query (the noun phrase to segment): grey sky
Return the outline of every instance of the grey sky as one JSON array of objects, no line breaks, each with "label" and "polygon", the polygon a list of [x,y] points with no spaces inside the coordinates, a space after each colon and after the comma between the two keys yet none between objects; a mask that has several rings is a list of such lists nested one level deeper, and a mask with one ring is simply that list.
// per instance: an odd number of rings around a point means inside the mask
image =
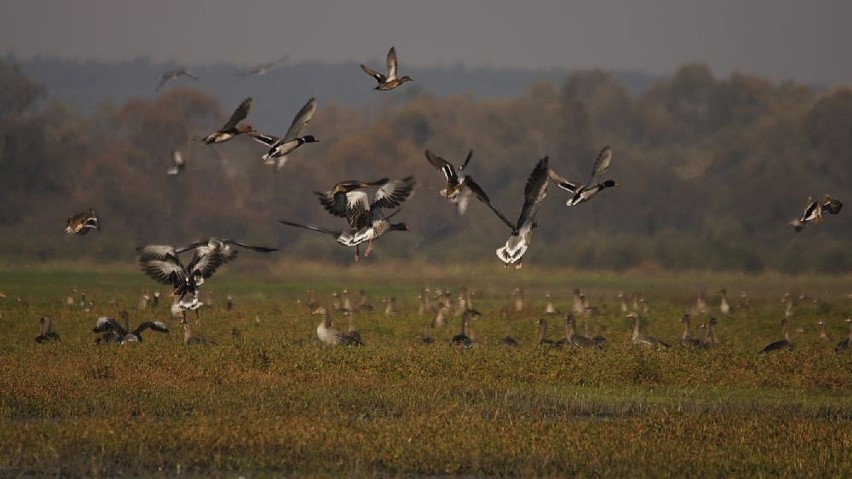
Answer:
[{"label": "grey sky", "polygon": [[141,56],[187,64],[214,63],[258,64],[288,54],[291,61],[316,60],[334,63],[381,61],[390,45],[396,45],[403,74],[406,65],[421,67],[451,65],[535,68],[582,68],[627,69],[666,75],[688,61],[706,62],[718,76],[726,76],[733,71],[761,75],[776,81],[790,80],[831,85],[852,84],[852,63],[850,59],[852,2],[841,0],[806,1],[772,0],[633,0],[547,1],[381,0],[348,1],[314,0],[297,2],[274,0],[243,1],[205,0],[76,0],[68,1],[31,0],[6,2],[0,22],[0,52],[27,58],[40,54],[65,58],[117,60]]}]

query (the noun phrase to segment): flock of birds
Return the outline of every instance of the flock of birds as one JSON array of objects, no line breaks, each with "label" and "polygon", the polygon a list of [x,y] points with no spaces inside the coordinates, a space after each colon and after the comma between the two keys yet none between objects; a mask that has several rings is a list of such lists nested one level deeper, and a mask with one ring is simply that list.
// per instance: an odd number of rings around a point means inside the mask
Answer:
[{"label": "flock of birds", "polygon": [[[446,184],[439,194],[455,205],[459,214],[464,214],[472,197],[487,206],[509,230],[508,239],[494,252],[505,266],[520,268],[531,243],[534,229],[538,227],[536,216],[551,184],[568,193],[566,206],[577,206],[592,199],[603,190],[617,186],[617,182],[602,177],[610,169],[613,153],[611,147],[605,145],[599,153],[585,182],[566,179],[551,168],[546,156],[537,161],[526,180],[520,212],[516,220],[510,220],[491,200],[483,187],[467,173],[473,154],[472,149],[458,167],[427,148],[424,153],[428,163],[442,175]],[[307,229],[332,237],[338,244],[355,249],[355,262],[361,258],[361,245],[366,244],[363,256],[368,257],[373,249],[373,243],[387,232],[409,230],[404,222],[391,222],[403,203],[413,195],[417,184],[412,174],[399,179],[341,180],[328,190],[315,192],[321,205],[330,215],[344,219],[346,223],[337,228],[279,220],[283,225]],[[178,247],[157,244],[138,247],[138,263],[142,271],[156,282],[171,286],[175,309],[180,315],[185,331],[191,331],[185,312],[198,310],[204,303],[200,299],[200,287],[220,267],[237,257],[239,247],[262,253],[276,252],[278,248],[251,245],[236,240],[211,237]],[[317,111],[317,100],[312,96],[296,114],[284,135],[279,137],[258,131],[246,121],[252,105],[252,97],[247,97],[241,102],[221,128],[195,139],[209,145],[221,144],[243,134],[266,147],[261,160],[277,169],[284,168],[290,154],[303,145],[320,141],[315,136],[301,134]],[[99,319],[94,329],[103,341],[119,340],[123,342],[139,341],[145,328],[167,333],[166,326],[158,322],[146,322],[132,330],[109,317]],[[819,223],[825,214],[838,214],[843,203],[826,193],[817,201],[809,198],[802,215],[789,223],[795,231],[800,231],[810,222]],[[406,75],[399,75],[396,50],[392,46],[387,54],[386,71],[381,73],[361,63],[361,69],[377,82],[376,91],[390,91],[414,79]],[[316,331],[319,339],[329,344],[362,344],[361,338],[332,330],[328,309],[317,307],[314,312],[323,317]],[[65,231],[69,234],[84,235],[92,230],[101,230],[101,219],[93,209],[68,217]],[[574,314],[565,316],[565,336],[552,344],[569,344],[580,347],[601,347],[603,340],[577,334]],[[641,332],[639,313],[630,313],[635,322],[633,338],[635,342],[661,347],[669,345]],[[455,343],[469,346],[473,342],[464,339],[471,320],[481,314],[468,306],[461,311],[462,329]],[[182,67],[162,74],[154,91],[159,91],[166,83],[184,77],[197,80],[197,76]],[[714,336],[712,320],[706,327],[707,337],[697,344],[689,335],[689,316],[683,316],[684,341],[704,347],[711,345]],[[174,151],[168,175],[177,175],[184,171],[186,163],[180,152]],[[240,73],[244,75],[261,75],[283,62],[283,58]],[[543,317],[539,324],[542,344],[546,343],[546,321]],[[43,320],[43,339],[52,333],[50,320]],[[190,256],[188,262],[179,257],[185,253]]]}]

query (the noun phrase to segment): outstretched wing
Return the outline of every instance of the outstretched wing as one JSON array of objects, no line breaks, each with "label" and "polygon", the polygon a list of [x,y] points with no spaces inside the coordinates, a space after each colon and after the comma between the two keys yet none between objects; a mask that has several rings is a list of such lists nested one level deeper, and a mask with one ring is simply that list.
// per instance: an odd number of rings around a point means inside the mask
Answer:
[{"label": "outstretched wing", "polygon": [[459,176],[454,166],[440,156],[434,154],[429,149],[425,149],[425,156],[431,165],[443,173],[449,186],[457,186],[459,183]]},{"label": "outstretched wing", "polygon": [[228,239],[223,239],[222,242],[226,244],[239,246],[248,249],[259,252],[269,252],[278,251],[278,248],[274,248],[259,246],[250,245],[239,241]]},{"label": "outstretched wing", "polygon": [[383,74],[370,68],[363,64],[359,65],[365,73],[372,77],[380,84],[384,83],[388,78]]},{"label": "outstretched wing", "polygon": [[235,128],[238,123],[246,118],[248,114],[251,107],[252,101],[252,97],[247,97],[249,98],[244,99],[234,112],[226,123],[222,128],[223,131],[231,130],[231,129]]},{"label": "outstretched wing", "polygon": [[599,154],[594,164],[587,187],[599,181],[599,177],[609,169],[612,157],[612,151],[609,146],[605,146]]},{"label": "outstretched wing", "polygon": [[294,118],[283,139],[284,142],[295,139],[304,126],[311,120],[317,108],[317,103],[315,98],[311,97],[303,107],[299,111]]},{"label": "outstretched wing", "polygon": [[531,173],[526,183],[524,193],[525,199],[523,207],[516,226],[516,230],[520,230],[525,223],[532,222],[542,202],[546,196],[549,175],[548,174],[548,157],[543,157],[537,164]]},{"label": "outstretched wing", "polygon": [[494,207],[484,190],[475,182],[471,176],[466,176],[464,184],[479,200],[487,205],[510,229],[514,230],[515,226],[504,214]]},{"label": "outstretched wing", "polygon": [[547,175],[551,182],[555,184],[560,188],[565,190],[572,194],[572,195],[576,193],[580,186],[577,182],[574,182],[566,179],[557,174],[552,168],[548,168]]},{"label": "outstretched wing", "polygon": [[387,57],[387,79],[393,79],[397,78],[397,68],[398,64],[396,50],[395,52],[395,47],[392,46],[388,52]]},{"label": "outstretched wing", "polygon": [[402,179],[390,181],[381,186],[377,191],[371,206],[376,206],[389,209],[397,207],[409,197],[412,193],[416,184],[413,176],[408,176]]}]

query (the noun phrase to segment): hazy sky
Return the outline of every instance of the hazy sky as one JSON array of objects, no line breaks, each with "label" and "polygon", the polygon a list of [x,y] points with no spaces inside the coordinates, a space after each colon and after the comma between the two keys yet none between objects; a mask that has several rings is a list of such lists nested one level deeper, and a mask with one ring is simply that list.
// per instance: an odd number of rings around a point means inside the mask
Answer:
[{"label": "hazy sky", "polygon": [[670,73],[686,62],[706,62],[719,77],[734,71],[777,79],[832,85],[852,83],[852,2],[845,0],[792,1],[788,0],[548,0],[544,1],[384,0],[303,0],[299,2],[275,0],[242,1],[206,0],[30,0],[5,2],[0,20],[0,53],[10,52],[20,57],[47,55],[66,58],[116,60],[141,56],[190,64],[224,62],[248,66],[288,55],[291,61],[318,60],[332,63],[381,61],[390,45],[396,45],[403,74],[406,65],[421,67],[460,64],[469,66],[627,69],[660,74]]}]

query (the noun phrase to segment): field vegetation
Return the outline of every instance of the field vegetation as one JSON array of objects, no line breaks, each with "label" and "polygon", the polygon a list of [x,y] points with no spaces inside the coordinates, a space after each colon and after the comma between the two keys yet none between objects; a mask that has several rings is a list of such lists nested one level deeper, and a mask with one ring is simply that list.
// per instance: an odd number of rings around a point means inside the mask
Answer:
[{"label": "field vegetation", "polygon": [[[849,277],[631,271],[625,273],[564,271],[532,266],[506,272],[496,265],[442,268],[427,264],[381,262],[344,266],[289,262],[259,263],[247,258],[227,267],[201,289],[210,305],[189,321],[217,345],[185,346],[180,325],[170,317],[168,290],[157,307],[139,308],[139,296],[156,285],[131,267],[66,264],[9,268],[0,275],[0,327],[0,473],[4,476],[228,476],[265,477],[289,475],[403,476],[844,477],[852,474],[847,454],[852,448],[852,354],[835,353],[834,345],[848,334],[844,320],[850,315]],[[546,317],[551,340],[561,337],[563,315],[544,314],[544,296],[550,292],[559,311],[569,311],[574,287],[586,293],[599,312],[591,326],[594,334],[600,324],[608,341],[602,350],[539,347],[536,320]],[[348,288],[354,304],[363,289],[375,310],[356,312],[355,322],[367,346],[331,348],[318,343],[314,331],[319,320],[306,305],[310,287],[325,306],[332,307],[332,293]],[[474,307],[484,314],[472,322],[473,349],[456,349],[448,341],[459,329],[460,317],[451,315],[446,326],[434,330],[434,344],[424,345],[420,338],[435,313],[418,314],[418,294],[423,287],[450,289],[454,301],[462,286],[474,291]],[[95,344],[91,329],[99,315],[117,316],[127,309],[131,325],[154,318],[168,323],[170,334],[147,331],[141,344]],[[714,314],[721,345],[704,351],[678,347],[681,314],[701,290],[707,294],[708,312],[693,312],[693,335],[702,336],[701,324]],[[642,328],[674,345],[670,350],[651,350],[630,343],[632,323],[622,314],[616,294],[639,292],[649,301]],[[790,321],[794,350],[758,356],[759,349],[781,337],[782,296],[789,291],[799,300]],[[742,292],[749,294],[750,308],[724,317],[718,311],[718,289],[725,286],[736,309]],[[36,344],[40,316],[52,317],[61,342]],[[524,288],[526,311],[515,312],[512,291]],[[381,298],[395,296],[400,311],[386,317]],[[520,345],[514,349],[500,344],[508,328]],[[346,317],[332,311],[334,327],[346,331]],[[825,321],[830,340],[819,340],[816,322]],[[234,299],[233,311],[225,307],[228,294]],[[580,333],[588,319],[578,318]]]}]

